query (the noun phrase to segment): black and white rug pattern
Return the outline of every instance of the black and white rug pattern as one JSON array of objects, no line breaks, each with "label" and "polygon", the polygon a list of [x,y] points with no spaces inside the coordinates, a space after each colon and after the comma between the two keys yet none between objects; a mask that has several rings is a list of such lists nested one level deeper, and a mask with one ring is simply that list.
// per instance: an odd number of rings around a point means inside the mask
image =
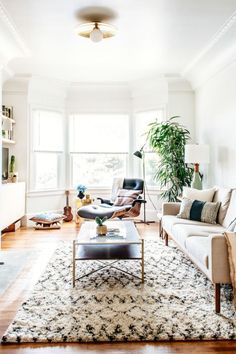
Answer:
[{"label": "black and white rug pattern", "polygon": [[[168,248],[159,241],[145,241],[145,285],[141,284],[139,280],[112,268],[102,270],[76,282],[75,288],[72,287],[72,244],[67,242],[62,242],[50,261],[44,273],[36,285],[29,299],[23,303],[14,320],[7,330],[2,339],[2,343],[41,342],[85,342],[132,341],[190,340],[236,339],[236,318],[232,303],[232,291],[230,287],[223,288],[222,295],[222,309],[221,314],[214,314],[214,289],[209,281],[193,264],[185,255],[172,244]],[[92,261],[77,262],[77,277],[99,267],[99,263]],[[139,261],[120,261],[118,266],[139,276],[141,271]]]}]

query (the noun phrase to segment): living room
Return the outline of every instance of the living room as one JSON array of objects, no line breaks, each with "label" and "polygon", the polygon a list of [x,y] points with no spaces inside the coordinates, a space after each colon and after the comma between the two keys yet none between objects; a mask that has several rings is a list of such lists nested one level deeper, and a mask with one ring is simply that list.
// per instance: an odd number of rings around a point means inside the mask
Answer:
[{"label": "living room", "polygon": [[[71,1],[0,0],[1,70],[1,104],[2,108],[1,163],[2,176],[0,207],[1,244],[0,253],[0,328],[2,343],[0,350],[6,353],[40,351],[97,352],[158,352],[162,353],[191,352],[211,353],[236,352],[235,284],[234,275],[236,255],[234,245],[236,209],[235,176],[236,172],[235,123],[235,56],[236,0],[147,0],[110,2],[95,0]],[[102,246],[106,250],[101,259]]]}]

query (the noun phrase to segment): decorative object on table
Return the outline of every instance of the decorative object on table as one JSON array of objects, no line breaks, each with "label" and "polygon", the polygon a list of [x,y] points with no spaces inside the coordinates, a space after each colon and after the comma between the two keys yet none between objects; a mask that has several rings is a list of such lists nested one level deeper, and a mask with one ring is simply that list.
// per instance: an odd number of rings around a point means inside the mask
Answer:
[{"label": "decorative object on table", "polygon": [[71,206],[69,206],[69,190],[67,190],[65,191],[66,197],[66,206],[64,208],[64,216],[65,216],[64,220],[65,222],[69,222],[73,220],[73,215],[71,210]]},{"label": "decorative object on table", "polygon": [[40,213],[35,215],[34,217],[30,218],[30,220],[35,222],[36,224],[35,229],[38,230],[58,229],[62,228],[61,227],[61,222],[65,219],[65,215],[50,212],[46,212],[44,213]]},{"label": "decorative object on table", "polygon": [[80,184],[76,187],[77,193],[77,197],[82,200],[84,198],[85,194],[84,194],[87,189],[88,188],[84,185]]},{"label": "decorative object on table", "polygon": [[104,225],[104,222],[108,219],[106,216],[102,218],[98,217],[96,217],[95,220],[98,226],[96,228],[96,232],[98,236],[106,236],[106,235],[108,231],[108,229],[106,225]]},{"label": "decorative object on table", "polygon": [[87,194],[86,193],[85,198],[82,199],[82,205],[85,206],[90,204],[94,201],[93,200],[89,194]]},{"label": "decorative object on table", "polygon": [[209,162],[209,146],[204,144],[187,144],[185,147],[185,163],[190,164],[194,164],[194,171],[191,186],[192,187],[196,189],[202,189],[202,179],[199,172],[199,165],[200,163],[204,163],[208,164]]},{"label": "decorative object on table", "polygon": [[193,170],[185,164],[184,157],[185,146],[190,137],[190,132],[182,125],[175,121],[180,116],[174,116],[165,121],[159,123],[155,121],[149,125],[150,127],[147,137],[151,148],[158,154],[160,161],[157,166],[157,171],[155,177],[156,180],[164,190],[161,196],[168,201],[177,201],[178,197],[182,192],[183,186],[190,186]]},{"label": "decorative object on table", "polygon": [[122,219],[128,217],[135,217],[140,216],[141,204],[146,203],[146,200],[142,199],[141,194],[143,194],[144,185],[144,181],[142,179],[132,178],[124,178],[122,185],[122,190],[133,191],[139,191],[140,193],[136,199],[134,199],[132,203],[119,206],[114,204],[114,200],[101,198],[96,198],[101,201],[101,205],[94,205],[94,204],[83,206],[79,208],[77,213],[79,217],[87,219],[95,219],[98,215],[101,219],[106,215],[108,219],[111,218],[116,218]]}]

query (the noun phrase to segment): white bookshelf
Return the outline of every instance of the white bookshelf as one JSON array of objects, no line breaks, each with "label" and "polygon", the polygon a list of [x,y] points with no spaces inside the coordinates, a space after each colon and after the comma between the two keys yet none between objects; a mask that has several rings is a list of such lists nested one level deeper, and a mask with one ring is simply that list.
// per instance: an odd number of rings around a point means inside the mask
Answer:
[{"label": "white bookshelf", "polygon": [[[3,121],[5,120],[6,122],[6,120],[12,124],[13,135],[14,137],[14,128],[15,120],[6,116],[2,114],[1,113],[1,117]],[[7,138],[2,136],[2,144],[5,145],[10,145],[15,144],[15,141],[12,139]]]}]

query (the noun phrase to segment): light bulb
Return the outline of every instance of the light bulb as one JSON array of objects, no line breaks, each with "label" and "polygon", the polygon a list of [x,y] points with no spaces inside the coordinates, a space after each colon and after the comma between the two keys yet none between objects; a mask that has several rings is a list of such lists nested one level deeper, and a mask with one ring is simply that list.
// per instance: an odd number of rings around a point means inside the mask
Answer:
[{"label": "light bulb", "polygon": [[90,35],[90,39],[94,42],[100,42],[103,38],[103,34],[101,30],[99,29],[97,25],[95,25],[95,26],[91,32]]}]

